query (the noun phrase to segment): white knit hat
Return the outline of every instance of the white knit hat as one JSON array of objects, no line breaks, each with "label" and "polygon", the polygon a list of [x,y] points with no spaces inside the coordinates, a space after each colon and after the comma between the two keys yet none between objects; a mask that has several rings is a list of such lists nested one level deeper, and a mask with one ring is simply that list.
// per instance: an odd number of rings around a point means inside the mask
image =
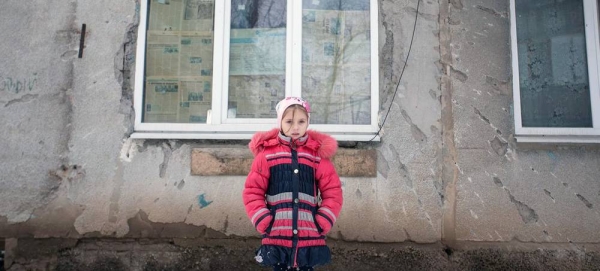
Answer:
[{"label": "white knit hat", "polygon": [[281,123],[283,115],[283,114],[288,107],[297,104],[303,106],[306,111],[308,115],[308,118],[310,118],[310,104],[305,100],[299,97],[287,97],[282,100],[276,105],[277,117],[277,127],[281,129]]}]

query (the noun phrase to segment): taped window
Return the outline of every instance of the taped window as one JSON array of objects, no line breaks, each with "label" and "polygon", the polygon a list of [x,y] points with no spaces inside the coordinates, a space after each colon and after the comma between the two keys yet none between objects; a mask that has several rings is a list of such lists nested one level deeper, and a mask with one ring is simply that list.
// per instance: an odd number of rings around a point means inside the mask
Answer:
[{"label": "taped window", "polygon": [[141,3],[141,19],[138,37],[135,95],[136,120],[134,138],[168,138],[247,139],[255,132],[276,127],[275,104],[285,96],[301,96],[312,102],[311,128],[330,133],[339,140],[371,140],[378,130],[377,120],[379,104],[377,30],[377,0],[310,0],[296,1],[274,0],[148,0]]}]

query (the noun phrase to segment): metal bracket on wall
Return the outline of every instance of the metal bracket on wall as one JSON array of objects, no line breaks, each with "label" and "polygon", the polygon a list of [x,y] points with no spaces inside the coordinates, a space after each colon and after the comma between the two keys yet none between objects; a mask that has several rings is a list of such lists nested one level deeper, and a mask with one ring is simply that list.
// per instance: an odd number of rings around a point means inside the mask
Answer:
[{"label": "metal bracket on wall", "polygon": [[86,29],[86,24],[82,24],[82,30],[81,28],[80,38],[79,53],[78,58],[82,58],[83,56],[84,43],[85,39]]}]

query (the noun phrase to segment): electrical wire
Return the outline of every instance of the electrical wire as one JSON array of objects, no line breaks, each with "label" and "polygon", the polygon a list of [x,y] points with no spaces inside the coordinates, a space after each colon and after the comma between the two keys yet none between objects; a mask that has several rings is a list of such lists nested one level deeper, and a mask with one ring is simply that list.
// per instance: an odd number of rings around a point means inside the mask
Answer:
[{"label": "electrical wire", "polygon": [[373,141],[380,133],[384,125],[391,110],[392,105],[397,93],[402,78],[410,55],[413,43],[415,33],[416,29],[419,11],[419,8],[421,0],[417,0],[417,4],[414,25],[410,43],[405,62],[400,75],[398,82],[388,109],[386,114],[379,128],[379,129],[373,138],[368,141],[369,142]]}]

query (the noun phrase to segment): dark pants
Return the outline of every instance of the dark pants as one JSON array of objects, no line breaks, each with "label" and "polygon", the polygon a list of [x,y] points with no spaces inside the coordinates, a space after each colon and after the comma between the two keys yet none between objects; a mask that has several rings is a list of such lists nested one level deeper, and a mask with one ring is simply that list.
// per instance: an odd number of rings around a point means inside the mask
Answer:
[{"label": "dark pants", "polygon": [[311,267],[300,267],[296,268],[292,267],[289,267],[285,264],[279,264],[273,267],[273,271],[286,271],[290,270],[299,271],[313,271],[315,270]]}]

